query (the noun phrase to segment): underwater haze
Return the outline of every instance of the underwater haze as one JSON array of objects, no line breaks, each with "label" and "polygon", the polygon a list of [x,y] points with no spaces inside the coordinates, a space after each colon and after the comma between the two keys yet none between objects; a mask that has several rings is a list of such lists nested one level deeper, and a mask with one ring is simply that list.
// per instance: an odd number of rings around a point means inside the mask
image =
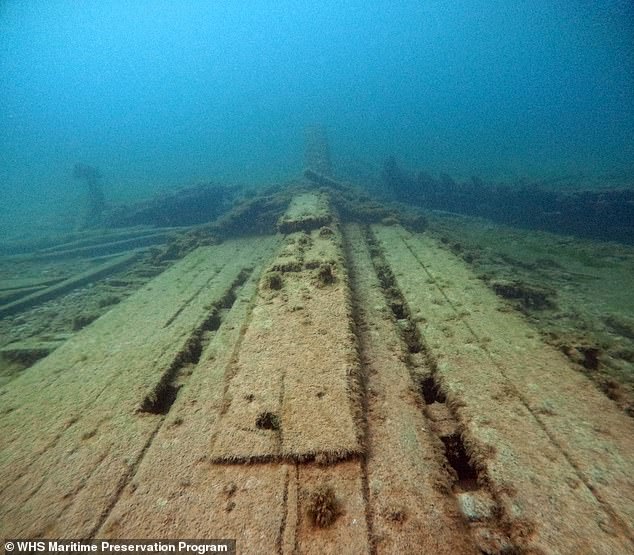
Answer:
[{"label": "underwater haze", "polygon": [[630,178],[634,173],[634,7],[629,0],[583,1],[360,1],[133,1],[5,0],[0,3],[0,229],[7,232],[28,220],[34,227],[67,212],[81,193],[71,171],[77,162],[100,168],[109,200],[135,198],[157,190],[204,180],[246,183],[271,182],[296,176],[302,168],[302,129],[315,121],[327,126],[335,161],[379,169],[387,156],[394,155],[407,167],[496,180],[539,179],[568,175]]}]

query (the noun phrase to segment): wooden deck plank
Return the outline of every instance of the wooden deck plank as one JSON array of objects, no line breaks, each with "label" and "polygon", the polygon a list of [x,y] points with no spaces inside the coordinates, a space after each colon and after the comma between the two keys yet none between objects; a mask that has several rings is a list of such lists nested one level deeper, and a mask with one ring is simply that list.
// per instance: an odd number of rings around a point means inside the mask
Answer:
[{"label": "wooden deck plank", "polygon": [[237,538],[239,553],[275,552],[281,541],[280,532],[286,511],[284,495],[290,469],[285,465],[264,464],[250,465],[213,465],[209,459],[209,437],[222,408],[225,374],[244,339],[245,323],[248,319],[256,289],[259,272],[256,268],[203,353],[190,378],[179,395],[134,475],[98,532],[97,537],[154,537],[157,529],[163,531],[163,537],[226,537]]},{"label": "wooden deck plank", "polygon": [[[358,460],[350,460],[327,466],[312,464],[298,465],[297,481],[298,499],[296,530],[296,549],[287,553],[337,555],[343,552],[351,555],[371,553],[370,537],[367,525],[366,512],[367,505],[364,495],[362,463]],[[323,491],[330,488],[334,496],[337,514],[333,522],[326,526],[315,525],[313,514],[314,506],[313,495],[318,491]]]},{"label": "wooden deck plank", "polygon": [[[519,327],[522,331],[513,336],[518,341],[532,334],[530,327],[515,316],[495,311],[485,316],[478,310],[495,299],[489,299],[490,292],[463,268],[453,255],[439,249],[429,239],[411,235],[400,228],[373,227],[396,277],[396,280],[415,318],[427,348],[437,364],[437,378],[463,424],[463,437],[477,463],[486,469],[486,475],[512,529],[514,542],[528,549],[539,549],[548,553],[598,552],[596,546],[601,546],[602,553],[623,553],[632,549],[632,541],[619,508],[606,502],[605,496],[598,496],[569,455],[554,438],[543,418],[525,403],[518,376],[540,371],[533,361],[534,349],[549,351],[549,347],[539,342],[526,349],[520,363],[516,357],[503,365],[489,354],[492,339],[501,328]],[[570,394],[567,383],[585,380],[563,361],[550,371],[559,372],[559,380],[551,383],[541,391],[544,401],[552,396],[564,398]],[[584,419],[594,419],[600,411],[608,410],[627,430],[631,425],[616,406],[608,407],[598,393],[580,409]],[[450,281],[452,290],[464,291],[459,305],[451,304],[447,286]],[[480,323],[478,335],[462,320],[472,313]],[[595,430],[593,441],[600,452],[606,445],[604,435]],[[588,427],[581,420],[570,428],[586,432]],[[410,250],[410,243],[420,242],[420,251]],[[628,449],[629,441],[625,440],[617,449]],[[518,364],[515,372],[509,372],[508,364]],[[452,260],[451,264],[440,264],[440,260]],[[509,343],[510,348],[518,349],[517,343]],[[578,443],[579,456],[585,449]],[[540,383],[531,386],[540,390]],[[428,252],[435,249],[433,258]]]},{"label": "wooden deck plank", "polygon": [[[1,440],[0,477],[3,484],[1,525],[4,536],[61,534],[72,532],[83,538],[98,524],[102,514],[116,498],[120,488],[134,471],[146,448],[162,421],[162,415],[139,414],[137,410],[146,396],[154,391],[169,369],[190,356],[192,337],[231,288],[237,277],[246,266],[251,267],[266,251],[266,241],[242,240],[197,250],[92,324],[2,389],[4,413],[0,419]],[[66,520],[64,514],[73,514],[79,518]],[[77,506],[83,507],[79,512],[72,510]]]},{"label": "wooden deck plank", "polygon": [[349,268],[354,286],[356,306],[361,307],[358,334],[362,346],[361,353],[367,389],[366,408],[368,455],[366,463],[370,514],[377,552],[386,553],[430,553],[452,555],[476,553],[463,516],[459,513],[457,501],[451,494],[451,478],[447,471],[441,442],[431,431],[431,427],[424,415],[418,388],[405,361],[404,350],[379,283],[362,230],[359,225],[350,225],[345,228],[348,244]]},{"label": "wooden deck plank", "polygon": [[511,382],[533,415],[537,418],[552,440],[569,460],[595,495],[614,511],[614,516],[628,529],[630,536],[634,537],[634,428],[631,420],[585,376],[571,368],[568,360],[561,352],[544,345],[535,332],[519,315],[506,312],[493,292],[477,283],[477,305],[470,301],[474,296],[461,285],[473,280],[466,267],[428,238],[415,241],[406,238],[407,243],[418,256],[424,256],[426,269],[441,286],[443,294],[457,312],[462,313],[461,321],[478,339],[489,356]]},{"label": "wooden deck plank", "polygon": [[[271,266],[271,272],[278,272],[279,288],[270,288],[270,274],[264,276],[242,347],[228,376],[223,412],[212,437],[212,460],[219,462],[247,462],[280,459],[299,461],[320,456],[335,460],[361,453],[359,422],[359,397],[356,383],[358,368],[355,338],[352,332],[347,279],[343,262],[339,234],[331,229],[326,236],[315,230],[309,233],[297,232],[288,236]],[[332,282],[320,283],[319,272],[327,265],[332,272]]]}]

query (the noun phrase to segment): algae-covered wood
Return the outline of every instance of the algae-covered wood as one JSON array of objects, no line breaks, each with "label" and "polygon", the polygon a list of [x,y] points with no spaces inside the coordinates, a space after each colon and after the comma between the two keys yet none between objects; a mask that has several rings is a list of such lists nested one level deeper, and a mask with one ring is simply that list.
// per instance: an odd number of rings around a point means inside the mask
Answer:
[{"label": "algae-covered wood", "polygon": [[161,423],[161,416],[138,411],[146,398],[156,394],[168,374],[176,367],[191,363],[209,317],[222,308],[222,302],[242,272],[251,271],[267,252],[271,239],[229,241],[220,246],[199,248],[20,376],[1,389],[2,417],[0,421],[0,478],[4,486],[2,493],[2,535],[31,535],[69,534],[81,537],[93,533],[131,475]]},{"label": "algae-covered wood", "polygon": [[472,275],[454,255],[442,249],[430,238],[411,234],[399,228],[374,227],[376,236],[436,366],[434,378],[462,422],[464,439],[472,459],[479,464],[513,531],[513,541],[544,552],[583,552],[598,541],[605,553],[624,553],[631,548],[634,504],[633,462],[634,438],[632,421],[596,390],[586,378],[571,369],[564,357],[538,340],[530,327],[517,316],[500,310],[498,298]]}]

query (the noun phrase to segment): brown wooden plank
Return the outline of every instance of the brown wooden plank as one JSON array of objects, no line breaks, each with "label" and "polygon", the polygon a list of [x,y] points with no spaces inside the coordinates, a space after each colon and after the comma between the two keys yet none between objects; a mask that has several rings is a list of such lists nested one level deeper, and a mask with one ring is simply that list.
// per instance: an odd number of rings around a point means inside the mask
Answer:
[{"label": "brown wooden plank", "polygon": [[97,537],[156,537],[177,537],[236,538],[239,553],[276,552],[281,544],[286,512],[285,492],[293,466],[272,464],[242,465],[213,465],[209,459],[209,437],[222,406],[225,372],[230,367],[233,354],[244,340],[242,326],[252,309],[251,300],[256,291],[257,269],[240,292],[235,302],[202,354],[200,360],[149,447],[130,482],[126,487],[97,533]]},{"label": "brown wooden plank", "polygon": [[174,366],[179,368],[190,359],[196,341],[201,341],[209,314],[218,310],[242,270],[266,255],[272,239],[231,241],[219,246],[198,249],[72,338],[54,352],[0,390],[3,401],[3,413],[0,419],[0,479],[2,483],[0,527],[4,537],[46,535],[86,537],[98,526],[102,515],[117,499],[120,489],[132,475],[163,419],[162,415],[137,413],[137,409]]},{"label": "brown wooden plank", "polygon": [[361,228],[355,224],[345,228],[348,245],[348,262],[353,284],[355,305],[359,307],[358,330],[366,384],[367,453],[368,507],[377,553],[428,553],[452,555],[473,554],[476,550],[463,516],[459,513],[457,500],[451,493],[452,479],[448,472],[442,444],[432,432],[431,423],[425,418],[418,388],[411,374],[417,370],[406,365],[406,346],[402,344],[377,278]]},{"label": "brown wooden plank", "polygon": [[[606,474],[606,487],[623,486],[623,503],[612,503],[609,496],[598,491],[575,459],[585,457],[604,462],[603,449],[618,455],[608,464],[627,467],[631,459],[631,422],[595,390],[591,393],[585,378],[574,371],[547,346],[535,340],[533,331],[520,318],[496,311],[493,295],[469,273],[453,255],[442,250],[428,238],[412,236],[400,228],[377,227],[373,228],[394,271],[398,285],[409,305],[427,347],[437,363],[437,378],[463,426],[463,436],[473,459],[483,468],[511,529],[511,535],[516,543],[527,549],[569,553],[590,551],[600,545],[602,553],[623,553],[632,549],[632,541],[626,520],[630,510],[631,486],[622,481],[623,469],[615,469],[614,475]],[[585,401],[567,417],[575,454],[560,442],[545,416],[533,408],[527,389],[533,389],[535,402],[546,402],[553,397],[563,400],[571,396],[570,384],[579,383]],[[618,441],[607,437],[598,426],[591,431],[585,422],[603,418],[607,414],[607,418],[619,421]],[[546,380],[546,387],[539,377],[543,370],[540,352],[555,362],[549,369],[558,378]],[[506,358],[491,355],[492,341],[506,342]],[[460,300],[451,300],[456,291],[461,291]],[[501,331],[505,328],[517,330],[510,335]],[[471,313],[479,325],[469,322]],[[510,355],[511,351],[523,354],[519,357]]]},{"label": "brown wooden plank", "polygon": [[[289,236],[271,267],[293,269],[282,274],[280,289],[271,289],[266,274],[260,285],[260,292],[239,353],[229,374],[222,417],[218,422],[212,438],[212,459],[219,462],[244,462],[283,458],[297,461],[321,456],[330,459],[339,459],[360,453],[358,418],[360,408],[356,378],[358,368],[355,339],[352,333],[346,275],[341,260],[341,250],[337,235],[320,236],[317,230],[309,234],[297,233]],[[333,283],[321,284],[318,276],[323,264],[338,265],[333,271],[335,278]]]}]

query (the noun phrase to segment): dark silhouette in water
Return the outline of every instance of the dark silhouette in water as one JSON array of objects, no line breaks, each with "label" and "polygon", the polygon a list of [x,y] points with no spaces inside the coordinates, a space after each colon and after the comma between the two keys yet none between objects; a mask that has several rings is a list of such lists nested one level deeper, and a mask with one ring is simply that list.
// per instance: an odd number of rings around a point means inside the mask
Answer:
[{"label": "dark silhouette in water", "polygon": [[73,178],[83,180],[88,190],[88,209],[81,227],[98,227],[102,222],[102,216],[105,205],[105,199],[101,183],[101,173],[97,168],[81,163],[76,163],[73,169]]},{"label": "dark silhouette in water", "polygon": [[143,201],[129,205],[110,206],[102,215],[102,222],[107,227],[120,227],[146,225],[164,227],[196,225],[209,222],[228,210],[232,205],[236,192],[230,188],[212,183],[205,183],[194,186],[183,188],[171,193],[164,193]]},{"label": "dark silhouette in water", "polygon": [[465,182],[457,182],[448,175],[443,174],[437,179],[423,172],[413,175],[400,168],[394,157],[389,157],[384,164],[382,179],[387,194],[393,199],[425,208],[453,212],[490,219],[504,224],[522,228],[537,229],[598,239],[634,243],[634,189],[562,192],[545,189],[533,184],[523,184],[516,186],[488,184],[476,176]]}]

